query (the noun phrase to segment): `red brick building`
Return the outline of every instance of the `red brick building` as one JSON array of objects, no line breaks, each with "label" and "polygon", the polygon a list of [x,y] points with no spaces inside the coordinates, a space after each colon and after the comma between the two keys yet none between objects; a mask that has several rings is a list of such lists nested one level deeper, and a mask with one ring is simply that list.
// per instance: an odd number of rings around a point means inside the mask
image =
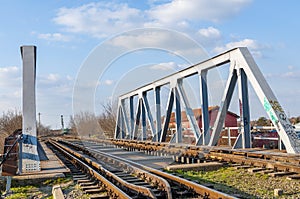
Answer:
[{"label": "red brick building", "polygon": [[[186,142],[193,142],[191,139],[194,135],[190,128],[190,122],[189,122],[185,111],[181,111],[181,117],[182,123],[181,123],[183,131],[183,135],[185,142],[188,138],[190,139]],[[238,121],[237,121],[239,117],[238,115],[229,111],[228,110],[225,120],[225,126],[223,127],[237,127],[238,125]],[[209,108],[209,115],[210,127],[213,127],[214,123],[216,119],[219,108],[218,106],[212,106],[210,107]],[[200,109],[194,109],[193,112],[196,119],[198,123],[200,130],[202,127],[202,110]],[[170,133],[171,134],[173,134],[175,130],[176,124],[176,120],[174,111],[171,116],[169,125]],[[237,130],[233,130],[232,132],[231,130],[231,136],[237,136]],[[220,136],[227,135],[227,131],[220,134],[222,135]],[[219,144],[223,144],[225,143],[221,143]]]}]

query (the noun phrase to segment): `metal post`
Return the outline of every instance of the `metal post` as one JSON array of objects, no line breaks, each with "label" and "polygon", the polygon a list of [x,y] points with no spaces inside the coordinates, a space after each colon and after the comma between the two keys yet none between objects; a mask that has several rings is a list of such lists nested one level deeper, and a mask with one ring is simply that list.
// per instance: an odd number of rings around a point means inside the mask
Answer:
[{"label": "metal post", "polygon": [[62,129],[62,133],[64,133],[64,122],[63,115],[61,115],[61,123]]},{"label": "metal post", "polygon": [[132,95],[129,99],[129,106],[130,120],[130,124],[129,137],[131,140],[134,136],[134,112],[133,101],[133,97]]},{"label": "metal post", "polygon": [[5,195],[9,193],[10,192],[11,184],[12,176],[6,176],[6,186]]},{"label": "metal post", "polygon": [[147,138],[147,132],[146,121],[146,117],[145,108],[142,98],[139,100],[141,101],[140,105],[142,118],[141,117],[142,121],[142,140],[146,140]]},{"label": "metal post", "polygon": [[182,141],[182,131],[181,116],[181,112],[180,97],[176,87],[172,89],[175,91],[173,91],[175,95],[175,105],[176,111],[175,109],[176,125],[176,143],[181,143]]},{"label": "metal post", "polygon": [[230,127],[227,128],[228,138],[228,145],[231,146],[231,136],[230,131],[231,133],[230,128]]},{"label": "metal post", "polygon": [[203,143],[198,143],[201,144],[206,145],[209,143],[210,137],[210,126],[208,105],[208,98],[207,79],[207,71],[201,71],[200,78],[200,94],[202,101],[202,126],[203,132],[202,130],[203,136],[203,140],[202,138]]},{"label": "metal post", "polygon": [[155,93],[155,103],[156,119],[156,137],[155,141],[157,142],[160,141],[161,133],[162,129],[161,116],[161,110],[160,93],[160,89],[161,91],[160,87],[155,87],[154,91]]},{"label": "metal post", "polygon": [[41,125],[41,117],[40,119],[41,113],[39,111],[38,116],[38,125],[39,129]]}]

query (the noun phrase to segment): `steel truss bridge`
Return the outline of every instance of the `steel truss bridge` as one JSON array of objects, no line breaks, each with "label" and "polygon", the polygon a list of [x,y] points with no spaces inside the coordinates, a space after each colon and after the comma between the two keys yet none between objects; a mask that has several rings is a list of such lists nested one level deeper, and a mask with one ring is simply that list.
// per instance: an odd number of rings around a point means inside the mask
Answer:
[{"label": "steel truss bridge", "polygon": [[[190,125],[198,146],[215,146],[219,140],[226,116],[235,88],[237,83],[238,89],[240,108],[240,131],[233,148],[251,148],[250,119],[250,108],[248,98],[248,82],[250,82],[254,90],[277,131],[282,142],[285,146],[288,153],[300,153],[300,142],[294,129],[271,89],[247,48],[242,47],[233,49],[161,79],[139,88],[120,96],[118,102],[117,122],[115,132],[115,139],[129,139],[133,140],[138,139],[143,140],[147,140],[147,121],[150,127],[152,142],[165,142],[173,108],[175,108],[175,112],[176,130],[169,142],[181,143],[183,135],[181,126],[182,120],[181,113],[184,108]],[[207,75],[210,70],[224,65],[229,64],[229,74],[214,124],[210,129],[208,102],[208,86]],[[202,129],[200,129],[197,122],[188,97],[183,86],[183,80],[194,75],[199,75],[200,90],[197,92],[201,98],[202,120]],[[170,85],[165,116],[162,118],[161,103],[161,88],[165,85]],[[151,90],[154,94],[155,115],[153,116],[150,110],[151,105],[148,94]],[[140,125],[142,130],[141,135],[137,136]],[[138,98],[137,102],[134,101],[134,97]]]}]

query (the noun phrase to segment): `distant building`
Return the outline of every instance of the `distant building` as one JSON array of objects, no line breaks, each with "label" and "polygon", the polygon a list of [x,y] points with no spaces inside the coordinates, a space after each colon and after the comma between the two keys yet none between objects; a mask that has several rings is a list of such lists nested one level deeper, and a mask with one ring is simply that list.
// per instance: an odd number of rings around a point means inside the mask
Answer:
[{"label": "distant building", "polygon": [[[193,136],[194,135],[191,129],[190,123],[188,119],[185,111],[181,111],[181,122],[183,133],[184,141],[190,143],[194,142],[195,140]],[[228,111],[225,118],[225,123],[224,127],[237,127],[238,125],[238,120],[239,116],[236,114],[232,112]],[[209,112],[209,115],[210,127],[214,127],[213,126],[216,120],[217,115],[219,108],[218,106],[212,106],[208,108]],[[199,128],[202,129],[202,111],[199,107],[199,109],[194,109],[193,112],[196,120],[197,120]],[[175,113],[173,112],[171,115],[170,121],[169,125],[170,133],[171,134],[175,133],[176,123]],[[231,136],[236,137],[238,133],[237,130],[233,130],[232,132],[231,130]],[[227,131],[221,133],[221,137],[223,135],[227,135]],[[218,144],[227,144],[222,142]]]}]

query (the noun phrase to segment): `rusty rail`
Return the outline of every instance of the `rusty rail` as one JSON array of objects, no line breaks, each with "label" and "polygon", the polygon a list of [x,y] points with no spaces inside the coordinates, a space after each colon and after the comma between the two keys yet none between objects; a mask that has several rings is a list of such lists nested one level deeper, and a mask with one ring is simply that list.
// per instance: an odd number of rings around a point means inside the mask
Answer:
[{"label": "rusty rail", "polygon": [[[114,164],[119,166],[119,167],[129,171],[140,176],[145,176],[146,179],[149,180],[151,179],[159,183],[159,188],[163,191],[165,191],[168,198],[171,199],[172,197],[171,188],[168,182],[164,179],[139,168],[133,166],[133,165],[129,164],[122,160],[118,160],[118,159],[113,157],[108,154],[101,153],[102,157],[105,157],[114,162]],[[136,190],[139,190],[141,193],[148,194],[147,196],[154,198],[155,197],[152,191],[147,188],[139,186],[137,187],[133,187],[137,185],[132,185],[124,181],[124,185]],[[87,150],[87,149],[77,144],[72,143],[67,141],[62,141],[61,139],[61,142],[79,149],[83,151],[88,151],[88,153],[95,157],[99,157],[100,153],[97,153],[91,149]],[[114,178],[118,179],[118,177],[112,173],[108,171],[106,171],[110,173],[109,175],[114,176]],[[90,162],[94,167],[95,165],[93,164],[98,164],[94,162]]]},{"label": "rusty rail", "polygon": [[271,160],[262,159],[256,158],[247,157],[239,155],[231,154],[226,154],[214,152],[211,152],[205,156],[208,158],[213,159],[217,159],[223,161],[248,165],[253,166],[265,168],[282,171],[287,171],[291,172],[300,173],[300,166],[298,163],[298,166],[294,164],[287,162],[282,162]]},{"label": "rusty rail", "polygon": [[[79,153],[72,151],[66,147],[63,146],[53,141],[49,141],[50,143],[66,155],[72,158],[72,160],[79,164],[87,170],[90,174],[103,183],[110,194],[113,195],[113,198],[118,198],[127,199],[132,198],[129,196],[120,189],[105,178],[98,173],[98,171],[97,171],[81,160],[80,159],[81,155]],[[98,165],[100,169],[100,167],[102,166]]]},{"label": "rusty rail", "polygon": [[[191,190],[205,198],[220,199],[218,198],[227,199],[233,199],[237,198],[224,193],[218,191],[193,182],[173,175],[167,173],[156,169],[151,168],[141,164],[128,160],[109,154],[105,153],[89,148],[87,150],[95,156],[99,155],[103,156],[108,157],[111,159],[118,160],[125,162],[138,168],[140,168],[163,178],[170,182],[172,182],[180,185],[186,187],[186,189]],[[66,142],[77,147],[81,147],[77,145],[69,142]],[[62,141],[65,142],[67,141]]]},{"label": "rusty rail", "polygon": [[282,171],[288,171],[298,173],[300,174],[300,155],[289,154],[282,152],[273,152],[267,151],[263,149],[258,149],[238,150],[219,147],[211,147],[211,148],[199,146],[194,146],[174,145],[161,143],[161,144],[153,142],[154,143],[140,141],[126,140],[112,140],[112,144],[113,143],[128,150],[136,149],[144,151],[150,150],[175,156],[176,157],[193,158],[198,161],[198,160],[215,159],[219,160],[233,163],[246,164],[252,166],[267,168]]}]

